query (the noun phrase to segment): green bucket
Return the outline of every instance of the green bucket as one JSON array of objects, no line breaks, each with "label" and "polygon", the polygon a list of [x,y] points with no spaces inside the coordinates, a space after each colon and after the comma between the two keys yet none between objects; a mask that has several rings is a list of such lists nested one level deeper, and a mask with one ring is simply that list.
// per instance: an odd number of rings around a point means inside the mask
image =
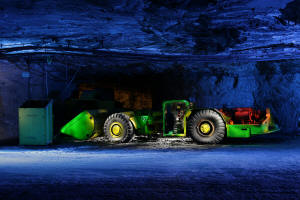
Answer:
[{"label": "green bucket", "polygon": [[83,111],[78,115],[61,128],[61,133],[72,136],[73,137],[80,140],[84,140],[89,138],[93,135],[94,129],[94,118],[89,112],[85,111]]}]

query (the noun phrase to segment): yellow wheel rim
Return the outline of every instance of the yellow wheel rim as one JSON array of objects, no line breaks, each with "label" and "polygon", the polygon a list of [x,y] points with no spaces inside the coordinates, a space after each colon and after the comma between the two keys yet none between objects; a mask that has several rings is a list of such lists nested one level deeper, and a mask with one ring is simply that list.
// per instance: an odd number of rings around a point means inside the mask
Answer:
[{"label": "yellow wheel rim", "polygon": [[211,131],[211,127],[210,124],[206,123],[202,123],[204,124],[201,124],[200,129],[201,132],[205,134],[207,134]]},{"label": "yellow wheel rim", "polygon": [[124,128],[122,124],[118,122],[113,122],[110,126],[110,135],[114,138],[119,138],[123,136],[124,132]]}]

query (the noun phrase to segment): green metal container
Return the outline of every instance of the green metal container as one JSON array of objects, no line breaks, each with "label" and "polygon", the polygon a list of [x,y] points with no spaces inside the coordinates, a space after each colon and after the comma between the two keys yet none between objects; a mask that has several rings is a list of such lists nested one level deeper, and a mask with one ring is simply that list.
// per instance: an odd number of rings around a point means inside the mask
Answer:
[{"label": "green metal container", "polygon": [[53,137],[53,101],[30,100],[25,102],[19,109],[19,145],[47,145],[52,143]]},{"label": "green metal container", "polygon": [[64,126],[61,129],[61,133],[72,136],[73,137],[77,139],[83,140],[91,137],[94,131],[94,117],[88,112],[87,111],[83,111]]}]

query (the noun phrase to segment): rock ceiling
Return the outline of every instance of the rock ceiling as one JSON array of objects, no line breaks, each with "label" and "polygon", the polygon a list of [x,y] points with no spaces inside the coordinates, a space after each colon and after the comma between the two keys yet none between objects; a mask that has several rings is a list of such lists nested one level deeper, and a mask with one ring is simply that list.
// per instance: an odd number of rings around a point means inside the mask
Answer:
[{"label": "rock ceiling", "polygon": [[14,56],[56,54],[70,56],[80,56],[102,58],[136,59],[165,60],[185,61],[190,60],[204,62],[234,60],[245,61],[295,59],[299,58],[300,32],[300,25],[281,19],[280,9],[284,8],[290,0],[269,0],[265,1],[253,0],[244,1],[238,0],[215,1],[209,0],[200,2],[192,0],[184,1],[180,0],[174,1],[136,0],[110,1],[84,0],[5,0],[0,2],[0,56],[10,58]]}]

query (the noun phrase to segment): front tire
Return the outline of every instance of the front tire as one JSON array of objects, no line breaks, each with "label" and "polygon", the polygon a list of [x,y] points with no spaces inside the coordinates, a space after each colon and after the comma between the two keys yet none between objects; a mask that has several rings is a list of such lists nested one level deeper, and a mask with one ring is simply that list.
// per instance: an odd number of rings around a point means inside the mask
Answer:
[{"label": "front tire", "polygon": [[134,129],[133,125],[130,120],[128,116],[122,113],[116,113],[111,115],[106,119],[106,120],[104,124],[104,133],[107,139],[111,142],[120,143],[124,143],[129,142],[132,138],[134,134]]},{"label": "front tire", "polygon": [[220,142],[224,139],[226,131],[226,125],[222,117],[216,111],[207,109],[208,110],[201,110],[196,113],[189,119],[188,128],[190,135],[194,141],[199,142],[197,143],[215,144]]}]

